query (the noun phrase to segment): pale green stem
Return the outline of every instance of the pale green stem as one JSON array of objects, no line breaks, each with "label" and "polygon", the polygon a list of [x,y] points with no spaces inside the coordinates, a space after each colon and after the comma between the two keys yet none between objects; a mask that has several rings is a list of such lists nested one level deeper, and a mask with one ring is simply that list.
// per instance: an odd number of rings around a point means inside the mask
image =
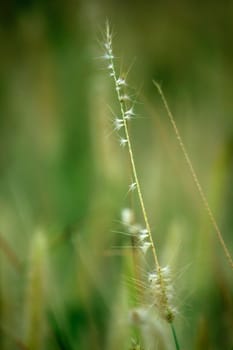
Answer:
[{"label": "pale green stem", "polygon": [[132,148],[127,122],[125,118],[124,104],[121,100],[120,92],[118,88],[117,81],[116,73],[115,71],[113,59],[111,59],[112,71],[115,84],[115,88],[117,93],[118,100],[120,104],[120,106],[121,114],[124,125],[125,133],[127,141],[130,159],[134,178],[136,185],[138,195],[146,227],[146,228],[148,232],[150,242],[155,263],[156,267],[160,276],[161,270],[156,251],[152,236],[152,234],[147,215],[145,207],[142,193],[141,188],[138,177],[134,159]]},{"label": "pale green stem", "polygon": [[199,181],[190,158],[182,140],[181,136],[172,113],[168,105],[167,101],[163,92],[160,86],[157,82],[153,81],[153,82],[159,93],[163,102],[166,111],[173,128],[180,147],[184,156],[185,160],[187,164],[192,177],[200,196],[205,209],[206,209],[208,215],[211,223],[213,226],[220,244],[231,267],[233,270],[233,260],[222,235],[215,218],[213,213],[210,207],[206,196]]},{"label": "pale green stem", "polygon": [[170,323],[172,333],[174,341],[176,348],[176,350],[180,350],[180,348],[177,336],[174,325],[173,323]]},{"label": "pale green stem", "polygon": [[[125,110],[124,103],[121,97],[120,92],[119,85],[117,81],[117,77],[112,54],[112,49],[109,53],[110,60],[111,74],[113,77],[115,85],[115,89],[120,106],[121,115],[123,122],[128,148],[133,175],[136,186],[140,204],[146,227],[148,234],[154,260],[158,275],[159,275],[161,289],[167,304],[166,288],[165,287],[157,254],[152,236],[152,232],[149,223],[142,193],[140,183],[138,177],[132,148],[127,121],[125,117]],[[172,332],[176,347],[176,350],[180,350],[178,343],[176,333],[172,322],[169,322],[171,326]],[[110,36],[109,27],[107,24],[107,38],[111,37]],[[167,306],[168,312],[169,310],[168,304]]]}]

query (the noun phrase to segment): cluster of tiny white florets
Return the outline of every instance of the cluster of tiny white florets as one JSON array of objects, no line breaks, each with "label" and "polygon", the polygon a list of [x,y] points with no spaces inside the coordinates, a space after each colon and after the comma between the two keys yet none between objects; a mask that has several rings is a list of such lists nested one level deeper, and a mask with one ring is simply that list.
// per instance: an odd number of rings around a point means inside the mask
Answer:
[{"label": "cluster of tiny white florets", "polygon": [[169,322],[172,322],[175,316],[176,311],[174,307],[172,306],[174,297],[174,291],[171,276],[171,272],[169,266],[167,266],[162,268],[158,271],[153,271],[148,273],[147,279],[147,287],[150,301],[152,306],[155,306],[159,313],[161,317]]},{"label": "cluster of tiny white florets", "polygon": [[128,208],[124,208],[121,213],[123,226],[124,225],[127,229],[127,230],[137,241],[137,248],[144,254],[146,254],[148,250],[152,245],[150,241],[149,240],[149,233],[147,229],[142,227],[140,224],[136,223],[135,222],[134,218],[134,214],[132,210]]},{"label": "cluster of tiny white florets", "polygon": [[169,267],[161,268],[159,273],[154,271],[148,273],[147,277],[147,281],[145,281],[144,289],[147,295],[147,306],[137,308],[133,309],[130,315],[130,319],[133,323],[138,324],[142,324],[147,322],[152,316],[154,310],[163,319],[170,323],[173,321],[176,314],[176,310],[173,306],[173,302],[174,296],[173,289],[171,281],[171,276]]},{"label": "cluster of tiny white florets", "polygon": [[[113,123],[114,130],[118,132],[125,127],[125,123],[131,120],[135,116],[134,109],[134,105],[130,96],[126,93],[126,89],[128,85],[125,78],[122,76],[117,76],[114,63],[115,58],[113,54],[112,43],[112,34],[110,30],[109,25],[107,25],[106,30],[106,36],[104,44],[105,54],[101,57],[107,61],[107,68],[109,72],[110,77],[112,77],[114,81],[116,93],[121,106],[121,111],[120,116],[115,116]],[[120,136],[119,142],[122,147],[125,147],[128,143],[128,141],[124,134],[124,136]],[[135,188],[131,188],[131,190],[133,189]]]},{"label": "cluster of tiny white florets", "polygon": [[[151,307],[155,307],[161,317],[169,322],[172,322],[174,318],[176,312],[172,305],[174,293],[172,284],[171,273],[170,269],[167,265],[166,267],[155,269],[147,273],[146,278],[144,282],[144,286],[148,299],[148,305]],[[137,248],[145,255],[152,246],[152,245],[149,239],[149,235],[148,230],[135,222],[134,214],[132,210],[128,208],[123,208],[121,215],[122,222],[123,224],[131,235],[136,238],[137,244]]]}]

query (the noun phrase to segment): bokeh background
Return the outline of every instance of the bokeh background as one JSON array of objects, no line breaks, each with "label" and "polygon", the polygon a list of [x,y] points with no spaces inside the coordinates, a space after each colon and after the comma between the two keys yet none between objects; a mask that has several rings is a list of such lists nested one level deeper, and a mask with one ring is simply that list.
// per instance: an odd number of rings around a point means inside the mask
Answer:
[{"label": "bokeh background", "polygon": [[[128,187],[130,180],[127,154],[119,147],[117,135],[111,132],[111,109],[117,113],[114,91],[103,61],[99,58],[103,53],[102,45],[106,18],[110,21],[114,34],[114,47],[118,69],[125,73],[132,64],[128,79],[138,95],[137,117],[130,127],[138,170],[161,264],[169,264],[173,270],[178,314],[175,322],[182,349],[233,349],[233,327],[232,274],[194,185],[157,92],[152,83],[153,78],[161,83],[191,158],[230,251],[233,252],[232,226],[233,191],[232,187],[233,165],[233,3],[229,1],[126,1],[76,0],[58,1],[8,0],[0,3],[0,349],[64,349],[129,349],[132,335],[127,317],[129,301],[126,279],[130,269],[131,254],[128,240],[112,231],[122,230],[119,222],[121,209],[129,205]],[[136,198],[132,201],[138,222],[142,221]],[[167,342],[157,349],[174,349]]]}]

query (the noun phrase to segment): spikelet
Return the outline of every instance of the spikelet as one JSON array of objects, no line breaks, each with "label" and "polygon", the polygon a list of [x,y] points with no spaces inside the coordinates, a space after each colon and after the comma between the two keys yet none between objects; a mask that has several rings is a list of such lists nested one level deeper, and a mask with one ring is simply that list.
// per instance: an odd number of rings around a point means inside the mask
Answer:
[{"label": "spikelet", "polygon": [[[141,285],[145,287],[143,287],[146,295],[148,308],[155,308],[159,316],[169,322],[169,323],[173,321],[176,313],[176,309],[172,306],[174,297],[174,289],[172,284],[171,271],[169,266],[164,267],[159,267],[159,272],[155,269],[147,273],[146,278]],[[132,210],[128,208],[123,209],[121,214],[122,218],[122,222],[130,234],[136,238],[137,245],[136,246],[139,251],[145,256],[151,247],[151,243],[149,240],[149,234],[147,229],[138,224],[134,220],[134,214]],[[143,320],[147,314],[147,311],[144,309],[140,309],[140,312],[137,312],[139,319]]]}]

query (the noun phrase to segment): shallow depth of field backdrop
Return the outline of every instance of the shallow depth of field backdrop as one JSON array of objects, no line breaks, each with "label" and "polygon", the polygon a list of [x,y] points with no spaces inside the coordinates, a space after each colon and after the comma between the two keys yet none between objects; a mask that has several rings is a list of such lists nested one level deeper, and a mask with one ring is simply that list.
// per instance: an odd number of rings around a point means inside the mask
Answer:
[{"label": "shallow depth of field backdrop", "polygon": [[[128,186],[130,182],[127,155],[118,145],[117,135],[111,132],[111,110],[117,110],[114,91],[103,61],[97,58],[104,54],[101,47],[106,18],[110,21],[114,34],[113,43],[119,69],[126,72],[133,61],[128,79],[138,94],[137,117],[130,127],[139,175],[159,257],[163,265],[169,264],[174,272],[174,283],[178,313],[175,323],[182,349],[233,349],[233,307],[232,290],[233,272],[229,267],[194,185],[157,92],[152,83],[152,78],[161,83],[189,153],[229,249],[233,254],[233,188],[233,3],[229,1],[117,1],[79,0],[57,1],[9,0],[1,2],[0,9],[0,349],[97,350],[130,349],[131,335],[126,306],[134,303],[128,297],[131,251],[125,248],[130,242],[112,231],[123,230],[119,222],[121,210],[129,205]],[[134,207],[139,222],[141,213],[135,196]]]}]

